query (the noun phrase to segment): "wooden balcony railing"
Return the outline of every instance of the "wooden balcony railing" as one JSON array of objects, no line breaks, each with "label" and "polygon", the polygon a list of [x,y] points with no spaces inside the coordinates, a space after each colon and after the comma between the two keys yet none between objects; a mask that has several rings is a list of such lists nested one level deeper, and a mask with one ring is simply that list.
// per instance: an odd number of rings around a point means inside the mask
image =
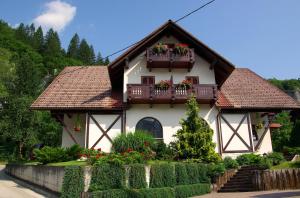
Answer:
[{"label": "wooden balcony railing", "polygon": [[177,103],[185,103],[189,96],[193,94],[196,98],[199,103],[214,103],[217,98],[217,85],[207,85],[203,84],[197,85],[193,85],[191,89],[187,89],[179,87],[175,84],[167,89],[157,88],[153,85],[133,84],[127,84],[127,98],[129,103],[141,104],[150,103],[156,104]]},{"label": "wooden balcony railing", "polygon": [[189,71],[191,70],[195,62],[195,57],[194,50],[192,49],[188,49],[188,52],[185,54],[175,54],[172,48],[168,49],[165,53],[158,54],[153,52],[152,48],[148,48],[147,51],[147,68],[151,71],[152,68],[168,68],[170,72],[173,68],[185,68]]}]

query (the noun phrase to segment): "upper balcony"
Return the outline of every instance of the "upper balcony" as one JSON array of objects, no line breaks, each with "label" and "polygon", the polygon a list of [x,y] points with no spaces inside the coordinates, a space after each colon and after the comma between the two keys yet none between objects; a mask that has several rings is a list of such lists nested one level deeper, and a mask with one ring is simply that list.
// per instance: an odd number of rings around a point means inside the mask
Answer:
[{"label": "upper balcony", "polygon": [[180,44],[175,45],[175,47],[170,47],[167,45],[158,44],[154,47],[150,48],[148,48],[146,53],[147,55],[147,68],[151,71],[152,68],[168,68],[170,72],[173,69],[177,68],[186,69],[189,71],[191,70],[195,62],[195,57],[194,50],[186,46],[182,46],[185,44],[178,45]]},{"label": "upper balcony", "polygon": [[217,99],[217,85],[200,84],[196,85],[192,85],[190,89],[183,88],[175,84],[167,88],[161,88],[154,85],[134,84],[127,84],[127,99],[128,103],[137,104],[168,104],[168,103],[172,104],[185,103],[190,95],[194,95],[199,103],[213,104]]}]

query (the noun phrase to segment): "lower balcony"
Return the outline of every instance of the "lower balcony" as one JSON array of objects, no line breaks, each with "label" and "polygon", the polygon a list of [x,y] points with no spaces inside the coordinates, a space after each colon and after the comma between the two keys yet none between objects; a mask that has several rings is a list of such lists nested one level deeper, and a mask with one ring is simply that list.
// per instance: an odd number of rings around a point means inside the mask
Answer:
[{"label": "lower balcony", "polygon": [[132,84],[127,84],[127,99],[128,103],[135,104],[176,104],[185,103],[189,96],[193,94],[198,102],[204,104],[214,104],[217,98],[217,86],[215,85],[199,84],[201,85],[194,85],[189,89],[182,88],[175,84],[168,88],[159,88],[154,85]]}]

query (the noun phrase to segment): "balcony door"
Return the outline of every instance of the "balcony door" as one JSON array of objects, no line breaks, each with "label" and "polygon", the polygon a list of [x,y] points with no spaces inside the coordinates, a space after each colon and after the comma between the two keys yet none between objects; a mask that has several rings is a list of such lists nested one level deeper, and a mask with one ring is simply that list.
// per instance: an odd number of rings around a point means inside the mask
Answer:
[{"label": "balcony door", "polygon": [[197,76],[186,76],[186,80],[190,81],[193,85],[195,85],[199,84],[199,77]]},{"label": "balcony door", "polygon": [[141,79],[141,83],[144,85],[154,85],[155,83],[155,77],[153,76],[142,76]]}]

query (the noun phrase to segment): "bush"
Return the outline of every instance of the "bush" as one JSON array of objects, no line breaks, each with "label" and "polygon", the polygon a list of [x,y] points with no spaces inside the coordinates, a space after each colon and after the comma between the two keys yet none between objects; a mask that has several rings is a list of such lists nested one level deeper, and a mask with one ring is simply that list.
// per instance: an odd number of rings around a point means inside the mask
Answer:
[{"label": "bush", "polygon": [[300,147],[284,147],[283,149],[283,153],[286,155],[298,155],[296,154],[300,155]]},{"label": "bush", "polygon": [[70,147],[65,149],[66,154],[68,157],[68,161],[73,160],[75,160],[79,158],[82,151],[83,151],[83,147],[82,149],[78,144],[76,144]]},{"label": "bush", "polygon": [[174,155],[174,151],[170,148],[172,147],[166,145],[163,141],[156,141],[153,146],[152,149],[155,153],[156,153],[155,158],[161,160],[170,160],[174,159],[175,153]]},{"label": "bush", "polygon": [[277,165],[285,161],[284,157],[282,153],[275,152],[267,154],[266,158],[269,159],[272,164],[273,165]]},{"label": "bush", "polygon": [[168,163],[163,163],[161,164],[155,164],[151,166],[150,173],[150,188],[169,187],[171,187],[175,185],[175,175],[174,166]]},{"label": "bush", "polygon": [[105,154],[98,155],[89,159],[89,163],[93,165],[109,164],[120,165],[130,164],[137,163],[143,163],[145,159],[144,160],[144,156],[140,153],[136,151],[132,151],[130,152],[126,152],[122,154],[117,153]]},{"label": "bush", "polygon": [[262,157],[260,155],[256,155],[256,154],[251,153],[249,154],[244,154],[237,157],[236,160],[240,166],[253,165],[259,165],[261,163]]},{"label": "bush", "polygon": [[129,195],[130,198],[174,198],[175,196],[175,192],[173,188],[167,187],[163,187],[165,188],[151,188],[141,189],[135,190],[135,189],[128,191],[130,192]]},{"label": "bush", "polygon": [[65,167],[65,174],[63,180],[62,188],[61,193],[61,197],[64,198],[74,198],[78,197],[79,198],[82,191],[83,193],[84,189],[84,184],[83,171],[81,167],[77,166],[69,166]]},{"label": "bush", "polygon": [[210,178],[212,181],[213,183],[215,180],[215,178],[223,174],[224,174],[224,173],[226,169],[225,170],[225,165],[222,163],[214,164],[216,163],[212,163],[208,165],[208,173],[207,173]]},{"label": "bush", "polygon": [[97,191],[91,193],[92,197],[99,198],[130,198],[128,192],[126,190],[122,189],[109,189],[111,190]]},{"label": "bush", "polygon": [[199,179],[200,183],[206,183],[210,182],[210,180],[208,176],[208,169],[207,165],[203,164],[198,164],[199,174]]},{"label": "bush", "polygon": [[201,195],[205,194],[210,192],[210,184],[194,184],[190,185],[183,185],[175,186],[175,197],[178,198],[184,198]]},{"label": "bush", "polygon": [[150,148],[153,147],[154,141],[155,141],[153,137],[150,134],[139,131],[137,131],[133,133],[121,134],[119,135],[114,139],[112,144],[113,146],[114,151],[119,153],[123,153],[129,150],[131,150],[141,152],[149,152]]},{"label": "bush", "polygon": [[90,191],[94,191],[112,189],[116,189],[123,188],[125,185],[125,169],[124,167],[119,165],[106,164],[102,164],[99,166],[94,166],[92,171],[92,175],[89,192]]},{"label": "bush", "polygon": [[184,163],[176,163],[175,166],[175,172],[176,180],[176,184],[180,185],[187,184],[189,183],[189,179],[186,168],[186,164]]},{"label": "bush", "polygon": [[147,187],[145,171],[145,167],[144,164],[132,164],[131,166],[130,164],[129,175],[129,185],[131,188],[135,188],[137,189],[141,188],[145,188]]},{"label": "bush", "polygon": [[226,169],[237,169],[239,165],[238,162],[230,157],[225,157],[223,161]]},{"label": "bush", "polygon": [[188,176],[188,181],[190,181],[186,184],[193,184],[200,183],[199,179],[200,179],[199,173],[199,169],[198,164],[194,163],[186,163],[186,169]]}]

